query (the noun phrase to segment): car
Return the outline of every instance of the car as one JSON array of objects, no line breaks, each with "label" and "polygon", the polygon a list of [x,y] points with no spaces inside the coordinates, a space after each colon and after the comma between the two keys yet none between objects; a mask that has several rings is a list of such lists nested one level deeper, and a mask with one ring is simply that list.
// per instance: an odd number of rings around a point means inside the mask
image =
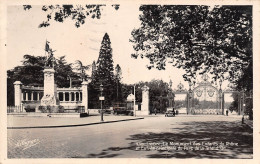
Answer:
[{"label": "car", "polygon": [[[112,110],[108,109],[102,109],[104,115],[105,114],[111,114],[112,112]],[[100,110],[98,110],[98,113],[100,113]]]},{"label": "car", "polygon": [[175,117],[175,113],[174,109],[170,108],[167,108],[166,112],[165,113],[165,117],[170,117],[171,116]]},{"label": "car", "polygon": [[115,103],[113,106],[113,114],[116,115],[128,115],[132,116],[134,115],[133,110],[133,108],[129,107],[127,107],[127,103]]}]

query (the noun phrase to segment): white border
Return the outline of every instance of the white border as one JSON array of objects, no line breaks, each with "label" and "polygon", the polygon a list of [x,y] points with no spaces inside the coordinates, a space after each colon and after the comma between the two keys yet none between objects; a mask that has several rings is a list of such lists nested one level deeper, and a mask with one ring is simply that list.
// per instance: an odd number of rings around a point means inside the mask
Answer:
[{"label": "white border", "polygon": [[[1,138],[0,143],[0,163],[87,163],[115,163],[115,164],[124,162],[125,163],[148,163],[152,164],[160,162],[167,163],[180,162],[184,164],[187,163],[228,163],[233,162],[238,164],[247,163],[260,163],[260,128],[259,130],[260,121],[259,119],[260,113],[258,109],[258,102],[260,99],[260,88],[259,90],[260,83],[260,79],[259,75],[260,65],[259,66],[260,58],[260,53],[259,49],[260,41],[260,35],[259,31],[260,27],[260,0],[253,0],[249,1],[243,0],[197,0],[156,0],[158,1],[151,0],[147,0],[139,1],[141,0],[124,1],[120,0],[108,1],[102,0],[98,1],[92,0],[87,1],[79,0],[75,1],[69,0],[57,1],[59,0],[36,0],[18,0],[2,0],[0,3],[0,21],[1,19],[0,29],[1,33],[0,34],[1,59],[0,64],[0,85],[1,83],[0,90],[2,91],[0,97],[0,122],[1,120],[0,129]],[[122,158],[112,159],[43,159],[7,159],[7,140],[6,136],[7,132],[6,105],[6,70],[7,72],[6,65],[8,64],[6,60],[6,49],[5,45],[6,41],[6,9],[8,5],[21,5],[28,4],[32,5],[53,4],[81,4],[79,3],[88,4],[129,4],[131,3],[146,4],[191,5],[212,5],[210,4],[219,5],[253,5],[253,59],[254,67],[253,65],[254,73],[254,137],[253,141],[254,145],[254,150],[253,159],[194,159],[136,159],[132,158],[126,159]]]}]

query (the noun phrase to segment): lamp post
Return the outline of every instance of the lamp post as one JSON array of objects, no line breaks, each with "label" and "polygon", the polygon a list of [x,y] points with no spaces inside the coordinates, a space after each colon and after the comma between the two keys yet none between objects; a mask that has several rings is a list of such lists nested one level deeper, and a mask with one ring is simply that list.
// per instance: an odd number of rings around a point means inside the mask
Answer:
[{"label": "lamp post", "polygon": [[223,104],[222,100],[223,102],[222,94],[222,88],[221,90],[222,83],[222,79],[220,79],[219,83],[220,87],[219,92],[220,106],[220,109],[223,116],[224,114],[224,110],[222,102]]},{"label": "lamp post", "polygon": [[244,90],[243,93],[243,102],[242,100],[243,106],[243,116],[245,112],[245,105],[246,107],[245,100],[245,94],[246,90]]},{"label": "lamp post", "polygon": [[243,115],[244,113],[244,101],[243,103],[244,97],[243,99],[244,95],[244,92],[242,91],[243,92],[239,95],[241,95],[240,98],[241,99],[240,102],[240,115]]},{"label": "lamp post", "polygon": [[188,103],[187,101],[188,109],[187,115],[188,114],[190,114],[190,112],[192,105],[190,101],[190,100],[192,97],[191,96],[192,92],[191,87],[192,87],[192,83],[193,82],[189,81],[189,86],[188,97],[187,95],[188,99]]},{"label": "lamp post", "polygon": [[103,115],[102,102],[104,99],[104,97],[102,95],[103,90],[103,86],[101,83],[100,87],[101,97],[100,95],[99,99],[101,102],[101,109],[100,113],[101,117],[101,121],[105,121],[103,119]]},{"label": "lamp post", "polygon": [[135,105],[136,101],[135,88],[135,84],[134,87],[134,109],[133,107],[134,111],[134,117],[136,117],[136,112]]},{"label": "lamp post", "polygon": [[222,79],[220,79],[219,83],[220,87],[220,90],[223,90],[221,89],[222,83]]}]

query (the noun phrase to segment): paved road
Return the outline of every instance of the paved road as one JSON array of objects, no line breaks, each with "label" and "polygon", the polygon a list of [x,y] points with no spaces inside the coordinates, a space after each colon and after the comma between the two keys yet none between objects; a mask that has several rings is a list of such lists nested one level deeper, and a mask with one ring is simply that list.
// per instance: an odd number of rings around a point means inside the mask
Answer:
[{"label": "paved road", "polygon": [[[12,129],[13,128],[15,129],[33,127],[46,127],[57,126],[55,127],[62,126],[73,126],[91,124],[96,124],[101,123],[101,116],[97,115],[92,115],[88,117],[79,118],[71,117],[45,117],[41,116],[41,117],[28,116],[24,116],[8,115],[7,120],[7,125],[8,129]],[[143,117],[124,116],[116,115],[118,116],[110,115],[106,114],[105,116],[104,114],[104,120],[102,123],[113,122],[125,121],[137,119],[143,119]]]},{"label": "paved road", "polygon": [[113,158],[181,158],[252,158],[253,145],[252,129],[245,125],[241,125],[241,118],[237,117],[215,116],[179,116],[175,117],[165,117],[161,116],[153,117],[147,117],[142,120],[137,120],[131,121],[80,127],[53,128],[41,129],[8,129],[8,158]]}]

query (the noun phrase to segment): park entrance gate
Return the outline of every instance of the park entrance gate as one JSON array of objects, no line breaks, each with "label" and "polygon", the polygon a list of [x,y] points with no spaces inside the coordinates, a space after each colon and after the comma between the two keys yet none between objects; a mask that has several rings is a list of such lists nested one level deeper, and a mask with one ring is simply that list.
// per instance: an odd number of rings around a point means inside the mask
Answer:
[{"label": "park entrance gate", "polygon": [[[177,87],[177,89],[173,90],[173,95],[179,94],[183,94],[187,95],[186,106],[187,114],[211,114],[215,115],[224,114],[224,102],[225,104],[224,95],[227,93],[235,93],[239,94],[240,100],[239,98],[238,112],[239,116],[244,114],[244,92],[240,92],[235,90],[227,89],[223,90],[223,92],[221,88],[222,82],[220,79],[219,84],[219,88],[216,88],[218,87],[212,85],[212,83],[208,81],[209,76],[205,73],[202,77],[202,81],[198,83],[196,87],[191,84],[193,83],[189,83],[189,90],[185,89],[183,84],[179,83]],[[193,89],[191,89],[192,87],[193,86]]]},{"label": "park entrance gate", "polygon": [[197,84],[199,85],[195,87],[191,93],[191,104],[190,113],[193,114],[214,114],[219,115],[217,114],[222,114],[221,107],[219,102],[221,101],[220,98],[220,91],[208,81],[208,77],[207,75],[202,77],[203,80]]}]

